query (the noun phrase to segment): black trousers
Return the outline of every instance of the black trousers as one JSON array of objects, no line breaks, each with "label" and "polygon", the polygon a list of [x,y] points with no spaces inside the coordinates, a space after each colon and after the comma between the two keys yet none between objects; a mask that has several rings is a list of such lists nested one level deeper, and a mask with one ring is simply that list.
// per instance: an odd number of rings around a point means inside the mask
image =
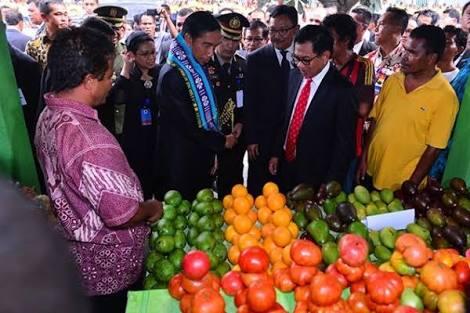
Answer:
[{"label": "black trousers", "polygon": [[246,150],[246,146],[243,142],[239,142],[233,149],[226,149],[222,152],[217,155],[218,163],[217,190],[219,199],[222,199],[225,195],[230,194],[233,186],[237,184],[243,184],[243,158]]},{"label": "black trousers", "polygon": [[90,299],[92,309],[92,313],[125,313],[126,309],[127,301],[127,295],[128,291],[133,290],[141,290],[143,281],[141,278],[137,282],[125,289],[112,294],[107,295],[91,296]]},{"label": "black trousers", "polygon": [[265,183],[271,181],[279,184],[279,177],[271,175],[269,171],[269,161],[272,156],[271,155],[270,151],[267,150],[265,145],[259,144],[259,156],[254,160],[249,160],[248,181],[248,190],[251,195],[256,198],[257,196],[262,194],[262,189]]}]

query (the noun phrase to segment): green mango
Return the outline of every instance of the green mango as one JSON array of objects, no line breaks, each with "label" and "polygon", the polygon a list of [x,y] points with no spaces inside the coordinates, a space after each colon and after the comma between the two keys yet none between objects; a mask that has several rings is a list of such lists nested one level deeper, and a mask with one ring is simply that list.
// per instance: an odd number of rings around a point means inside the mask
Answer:
[{"label": "green mango", "polygon": [[389,261],[392,255],[392,253],[389,249],[382,245],[380,245],[375,247],[374,254],[382,263],[385,262]]},{"label": "green mango", "polygon": [[430,241],[431,239],[431,235],[430,231],[423,227],[415,223],[410,223],[412,224],[408,224],[406,229],[407,231],[408,232],[416,235],[421,238],[425,241]]},{"label": "green mango", "polygon": [[325,212],[327,215],[335,213],[337,204],[335,200],[333,199],[326,199],[323,205],[323,208]]},{"label": "green mango", "polygon": [[337,244],[334,242],[326,242],[322,247],[322,251],[323,261],[328,265],[335,263],[336,261],[339,257],[339,252]]},{"label": "green mango", "polygon": [[341,191],[339,195],[335,197],[335,202],[338,204],[344,202],[348,201],[347,200],[347,196],[345,192]]},{"label": "green mango", "polygon": [[367,240],[368,238],[368,230],[366,225],[358,221],[354,221],[356,222],[352,222],[348,227],[348,231],[349,233],[358,235],[362,237]]},{"label": "green mango", "polygon": [[380,240],[384,246],[388,248],[393,250],[395,247],[395,242],[397,238],[397,232],[394,228],[390,227],[385,227],[379,232],[380,238]]},{"label": "green mango", "polygon": [[354,188],[354,195],[357,200],[361,203],[365,205],[369,204],[371,201],[371,197],[369,191],[363,186],[359,185]]},{"label": "green mango", "polygon": [[404,208],[402,202],[398,199],[394,199],[393,201],[388,204],[388,210],[391,212],[395,212],[404,210]]},{"label": "green mango", "polygon": [[400,304],[415,308],[416,309],[421,312],[424,310],[424,306],[423,302],[420,297],[416,294],[412,288],[405,288],[400,298]]},{"label": "green mango", "polygon": [[380,246],[382,245],[382,241],[381,243],[379,232],[374,230],[369,230],[369,234],[368,235],[369,239],[375,247]]},{"label": "green mango", "polygon": [[394,252],[391,256],[389,261],[391,265],[398,274],[408,276],[412,276],[416,274],[416,270],[415,268],[408,265],[405,261],[402,255],[398,252]]},{"label": "green mango", "polygon": [[310,236],[314,239],[317,244],[322,245],[328,241],[329,232],[329,228],[327,223],[323,220],[315,220],[308,225],[306,229]]},{"label": "green mango", "polygon": [[355,198],[354,193],[350,193],[348,196],[348,202],[352,203],[357,202],[359,201]]},{"label": "green mango", "polygon": [[390,204],[394,199],[394,194],[392,190],[386,188],[380,191],[380,196],[382,200],[383,201],[387,204]]},{"label": "green mango", "polygon": [[381,201],[382,201],[379,193],[377,190],[373,190],[370,194],[371,200],[372,202]]},{"label": "green mango", "polygon": [[369,203],[368,205],[367,203],[366,210],[367,216],[370,216],[379,214],[379,212],[377,206],[373,203]]}]

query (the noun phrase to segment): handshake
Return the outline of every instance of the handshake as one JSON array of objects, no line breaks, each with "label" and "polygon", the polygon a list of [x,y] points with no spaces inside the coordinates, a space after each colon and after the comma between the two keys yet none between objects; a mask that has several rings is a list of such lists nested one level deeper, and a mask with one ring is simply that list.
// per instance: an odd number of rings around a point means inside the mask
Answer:
[{"label": "handshake", "polygon": [[231,149],[236,145],[241,134],[242,130],[243,127],[241,123],[237,123],[234,127],[234,128],[231,134],[225,136],[225,148],[227,149]]}]

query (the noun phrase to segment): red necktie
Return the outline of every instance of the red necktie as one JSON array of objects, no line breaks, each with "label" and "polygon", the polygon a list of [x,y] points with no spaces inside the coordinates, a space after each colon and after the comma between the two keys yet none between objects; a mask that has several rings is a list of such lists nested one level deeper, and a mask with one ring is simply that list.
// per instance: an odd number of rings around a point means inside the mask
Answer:
[{"label": "red necktie", "polygon": [[312,80],[310,77],[302,89],[300,95],[296,104],[294,110],[293,116],[291,120],[288,132],[287,137],[285,152],[285,156],[287,161],[291,161],[295,159],[296,153],[296,148],[298,136],[302,125],[310,94]]}]

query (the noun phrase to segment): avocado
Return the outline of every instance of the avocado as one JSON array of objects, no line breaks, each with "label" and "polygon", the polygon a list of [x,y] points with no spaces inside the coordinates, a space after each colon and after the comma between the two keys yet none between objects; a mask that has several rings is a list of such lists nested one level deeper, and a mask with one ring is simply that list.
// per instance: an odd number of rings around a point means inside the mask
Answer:
[{"label": "avocado", "polygon": [[336,213],[340,219],[343,223],[349,224],[357,220],[357,217],[356,210],[353,205],[347,202],[343,202],[338,205],[336,209]]},{"label": "avocado", "polygon": [[307,219],[310,221],[311,221],[322,218],[321,217],[321,211],[319,206],[318,205],[318,204],[312,202],[308,202],[305,207],[304,213]]},{"label": "avocado", "polygon": [[456,178],[452,178],[449,183],[450,188],[460,194],[467,194],[467,188],[466,183],[463,179],[455,177]]},{"label": "avocado", "polygon": [[381,200],[385,202],[386,204],[390,204],[394,199],[394,195],[392,190],[390,189],[384,188],[386,189],[381,190],[380,193]]},{"label": "avocado", "polygon": [[431,231],[432,227],[432,225],[428,219],[424,217],[421,217],[416,220],[416,223],[422,227],[423,227],[428,230]]},{"label": "avocado", "polygon": [[445,219],[443,215],[439,209],[435,208],[431,208],[426,212],[426,216],[430,223],[435,226],[441,227],[445,226]]},{"label": "avocado", "polygon": [[296,186],[300,188],[295,188],[292,192],[291,198],[295,201],[300,201],[313,200],[313,199],[315,195],[315,191],[312,186],[304,184],[302,185],[304,186]]},{"label": "avocado", "polygon": [[460,207],[456,207],[453,212],[453,216],[457,222],[461,225],[466,227],[470,227],[470,211],[468,211],[465,209]]},{"label": "avocado", "polygon": [[342,223],[338,216],[335,214],[331,214],[326,216],[325,220],[327,223],[330,229],[336,232],[342,232],[344,231]]},{"label": "avocado", "polygon": [[302,200],[297,200],[299,201],[293,201],[293,205],[288,207],[293,209],[297,212],[304,212],[306,205],[306,201]]},{"label": "avocado", "polygon": [[451,208],[455,208],[457,205],[457,198],[453,193],[449,191],[445,191],[443,195],[442,196],[441,200],[445,207]]},{"label": "avocado", "polygon": [[443,233],[444,237],[450,244],[456,248],[461,251],[463,251],[467,245],[467,238],[465,234],[461,228],[450,225],[447,225],[447,226],[443,228]]},{"label": "avocado", "polygon": [[347,196],[345,192],[341,191],[339,195],[335,197],[335,202],[339,204],[339,203],[346,202],[347,200]]},{"label": "avocado", "polygon": [[357,202],[359,201],[355,198],[354,193],[350,193],[347,198],[348,198],[348,202],[353,203]]},{"label": "avocado", "polygon": [[408,232],[416,235],[422,239],[426,242],[431,240],[431,233],[425,228],[415,223],[411,223],[409,224],[408,224],[406,229]]},{"label": "avocado", "polygon": [[369,191],[363,186],[359,185],[354,188],[354,195],[357,200],[361,203],[365,205],[369,204],[371,201],[371,197]]},{"label": "avocado", "polygon": [[341,193],[342,189],[341,184],[336,181],[332,181],[326,184],[326,194],[328,198],[334,198],[338,196]]},{"label": "avocado", "polygon": [[443,188],[441,184],[435,178],[429,177],[427,183],[425,190],[431,195],[434,197],[438,197],[439,198],[441,197],[443,192]]},{"label": "avocado", "polygon": [[402,202],[401,203],[400,199],[396,198],[397,199],[393,199],[387,206],[389,211],[392,212],[400,211],[404,210],[404,208]]},{"label": "avocado", "polygon": [[347,228],[347,229],[349,233],[358,235],[362,237],[367,240],[368,238],[368,230],[366,225],[358,221],[353,221]]},{"label": "avocado", "polygon": [[323,208],[326,214],[333,214],[336,212],[336,208],[337,204],[335,200],[333,199],[326,199],[323,205]]},{"label": "avocado", "polygon": [[377,206],[373,203],[369,203],[368,205],[367,203],[366,210],[367,216],[369,216],[379,214],[379,212]]},{"label": "avocado", "polygon": [[308,233],[311,235],[317,244],[321,245],[327,242],[328,240],[329,232],[329,228],[327,223],[323,220],[315,220],[308,225],[307,228]]},{"label": "avocado", "polygon": [[416,210],[417,210],[424,213],[429,209],[431,200],[427,194],[421,193],[414,197],[413,204]]},{"label": "avocado", "polygon": [[469,211],[470,211],[470,199],[466,198],[468,197],[461,196],[458,200],[458,206],[459,206]]},{"label": "avocado", "polygon": [[418,188],[416,184],[413,182],[409,180],[403,182],[401,188],[402,191],[405,197],[412,198],[416,196],[418,192]]},{"label": "avocado", "polygon": [[381,214],[388,213],[388,209],[386,204],[381,200],[377,200],[379,201],[374,201],[374,203],[377,207],[378,208],[378,212]]}]

